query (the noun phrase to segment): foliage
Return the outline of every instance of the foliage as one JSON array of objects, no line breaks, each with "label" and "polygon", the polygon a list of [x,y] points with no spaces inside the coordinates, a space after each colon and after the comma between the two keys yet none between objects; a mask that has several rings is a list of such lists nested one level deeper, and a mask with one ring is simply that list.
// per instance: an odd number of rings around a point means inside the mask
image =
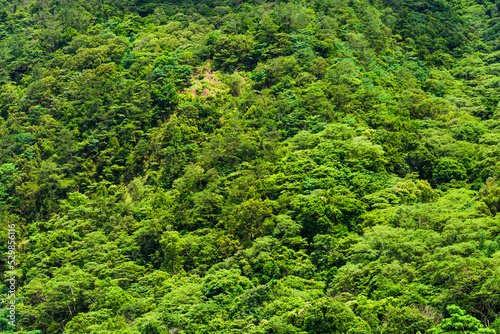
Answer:
[{"label": "foliage", "polygon": [[[0,1],[0,268],[4,282],[7,277],[9,226],[16,225],[17,333],[75,333],[297,333],[499,333],[500,329],[500,65],[500,6],[490,1],[429,0],[425,1],[375,0],[233,1],[83,0]],[[5,310],[0,313],[0,331],[13,332]],[[1,300],[7,300],[8,286],[0,285]]]}]

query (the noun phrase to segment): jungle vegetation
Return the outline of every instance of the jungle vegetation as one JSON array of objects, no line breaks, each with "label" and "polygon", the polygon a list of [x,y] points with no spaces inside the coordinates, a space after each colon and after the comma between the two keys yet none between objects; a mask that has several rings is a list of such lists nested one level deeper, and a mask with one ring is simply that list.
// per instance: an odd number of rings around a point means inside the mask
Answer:
[{"label": "jungle vegetation", "polygon": [[207,334],[211,333],[384,334],[500,333],[500,2],[477,0],[249,0],[0,0],[0,300],[7,300],[8,225],[16,225],[16,325],[10,326],[5,307],[0,312],[0,332],[32,334]]}]

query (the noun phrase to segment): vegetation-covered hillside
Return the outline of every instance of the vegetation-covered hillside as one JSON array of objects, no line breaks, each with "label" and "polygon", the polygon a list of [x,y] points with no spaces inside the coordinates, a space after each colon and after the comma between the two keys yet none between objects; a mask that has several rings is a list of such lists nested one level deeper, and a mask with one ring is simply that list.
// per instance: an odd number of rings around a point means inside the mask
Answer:
[{"label": "vegetation-covered hillside", "polygon": [[300,1],[180,0],[0,0],[0,249],[0,301],[9,299],[9,225],[16,228],[16,327],[9,326],[8,308],[0,310],[1,333],[129,334],[290,333],[301,334],[500,333],[500,4],[481,0],[306,0]]}]

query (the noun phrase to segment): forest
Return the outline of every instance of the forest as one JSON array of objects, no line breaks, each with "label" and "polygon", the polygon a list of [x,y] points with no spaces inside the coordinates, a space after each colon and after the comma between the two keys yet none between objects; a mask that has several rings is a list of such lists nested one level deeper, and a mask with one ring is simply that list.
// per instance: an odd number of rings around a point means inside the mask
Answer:
[{"label": "forest", "polygon": [[[481,0],[0,0],[0,332],[30,334],[372,334],[500,334],[500,2]],[[15,306],[15,322],[10,316],[9,303]]]}]

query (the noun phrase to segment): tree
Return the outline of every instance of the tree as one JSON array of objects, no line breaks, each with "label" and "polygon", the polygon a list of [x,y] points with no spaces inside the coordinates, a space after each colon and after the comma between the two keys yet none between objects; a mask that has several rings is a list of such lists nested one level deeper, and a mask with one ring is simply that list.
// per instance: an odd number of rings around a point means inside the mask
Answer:
[{"label": "tree", "polygon": [[348,307],[341,303],[328,298],[321,298],[311,304],[303,316],[303,323],[302,328],[311,334],[330,333],[336,332],[353,334],[370,333],[370,328],[367,323],[353,313]]},{"label": "tree", "polygon": [[494,334],[497,332],[492,329],[485,328],[478,319],[466,314],[466,312],[461,309],[457,306],[453,305],[449,305],[446,309],[451,317],[444,319],[442,323],[431,329],[426,332],[432,334],[451,333],[449,334],[460,333],[471,333]]},{"label": "tree", "polygon": [[247,241],[252,240],[261,235],[265,228],[266,219],[270,217],[272,213],[272,209],[269,200],[264,200],[252,198],[235,207],[227,218],[225,224],[230,233],[239,236],[242,240]]}]

